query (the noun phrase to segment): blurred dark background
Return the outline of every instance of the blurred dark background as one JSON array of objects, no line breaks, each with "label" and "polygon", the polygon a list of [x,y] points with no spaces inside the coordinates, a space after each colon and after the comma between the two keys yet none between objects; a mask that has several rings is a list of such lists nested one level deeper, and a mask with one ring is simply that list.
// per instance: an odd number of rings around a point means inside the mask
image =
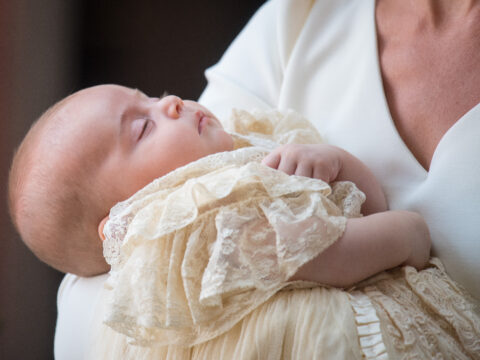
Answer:
[{"label": "blurred dark background", "polygon": [[116,83],[140,89],[150,95],[160,95],[165,91],[189,99],[197,99],[206,84],[203,71],[218,60],[229,44],[264,0],[165,1],[161,0],[116,1],[88,0],[0,0],[0,180],[2,185],[0,215],[0,359],[52,359],[56,311],[56,292],[63,275],[36,260],[22,243],[10,222],[6,204],[6,186],[9,166],[13,152],[34,120],[53,103],[78,89],[102,83]]}]

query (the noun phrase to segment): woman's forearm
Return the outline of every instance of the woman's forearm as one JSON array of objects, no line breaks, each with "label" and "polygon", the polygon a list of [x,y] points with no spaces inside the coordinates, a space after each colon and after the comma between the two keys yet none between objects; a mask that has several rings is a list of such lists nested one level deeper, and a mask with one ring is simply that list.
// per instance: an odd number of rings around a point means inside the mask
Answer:
[{"label": "woman's forearm", "polygon": [[430,248],[430,239],[427,227],[422,217],[415,213],[404,211],[387,211],[360,218],[349,219],[344,234],[331,246],[315,258],[300,268],[290,280],[307,280],[337,287],[348,287],[377,273],[404,264],[408,264],[422,269],[428,261]]}]

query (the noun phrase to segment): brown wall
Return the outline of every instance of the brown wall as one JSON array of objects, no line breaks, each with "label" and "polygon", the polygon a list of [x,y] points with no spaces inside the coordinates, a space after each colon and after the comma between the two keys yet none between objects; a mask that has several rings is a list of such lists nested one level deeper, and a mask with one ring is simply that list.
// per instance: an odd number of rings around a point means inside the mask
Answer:
[{"label": "brown wall", "polygon": [[10,223],[6,207],[6,183],[8,169],[13,152],[32,122],[54,102],[79,88],[101,83],[111,82],[139,88],[152,95],[160,94],[165,90],[186,98],[196,99],[205,85],[203,70],[217,61],[227,46],[263,0],[214,0],[210,1],[116,0],[105,1],[91,0],[0,0],[0,178],[2,190],[0,197],[0,359],[53,359],[53,340],[56,312],[56,291],[62,275],[36,260],[21,242]]},{"label": "brown wall", "polygon": [[50,104],[58,99],[71,89],[75,80],[70,75],[75,67],[73,62],[72,39],[74,34],[73,17],[75,3],[61,0],[35,1],[21,0],[11,1],[3,0],[0,4],[0,38],[1,42],[0,61],[0,136],[1,141],[0,178],[2,189],[0,197],[0,344],[0,359],[52,359],[52,343],[56,314],[55,293],[62,275],[46,266],[33,257],[20,240],[9,221],[6,205],[6,192],[7,174],[13,151],[34,119]]}]

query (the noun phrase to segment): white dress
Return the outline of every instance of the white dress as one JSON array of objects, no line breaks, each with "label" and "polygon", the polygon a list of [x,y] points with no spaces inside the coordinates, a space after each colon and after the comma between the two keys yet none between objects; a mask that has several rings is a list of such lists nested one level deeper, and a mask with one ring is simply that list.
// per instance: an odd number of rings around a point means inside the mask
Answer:
[{"label": "white dress", "polygon": [[[328,142],[346,149],[358,157],[370,167],[382,184],[392,209],[406,209],[418,211],[426,218],[432,234],[435,255],[443,261],[449,274],[475,296],[480,299],[480,262],[476,259],[480,253],[480,243],[475,227],[480,194],[477,184],[480,177],[480,162],[476,161],[476,155],[480,153],[480,143],[476,141],[479,126],[480,106],[474,108],[460,119],[443,137],[435,152],[429,173],[422,168],[402,141],[396,130],[387,107],[380,74],[376,41],[373,0],[325,0],[316,2],[303,0],[288,1],[280,0],[266,3],[237,38],[218,65],[207,71],[209,84],[200,101],[224,119],[232,107],[249,109],[277,107],[281,109],[293,108],[309,118]],[[265,327],[274,326],[288,334],[295,331],[297,340],[295,344],[284,342],[283,349],[290,349],[290,353],[300,355],[319,339],[301,338],[303,334],[322,333],[308,328],[319,324],[310,320],[321,315],[324,323],[333,324],[332,338],[357,339],[359,334],[351,331],[350,322],[335,309],[349,300],[339,292],[335,292],[337,300],[324,304],[319,296],[321,289],[314,291],[300,290],[278,293],[279,299],[266,313]],[[94,293],[100,292],[100,283],[106,276],[96,279],[78,279],[72,275],[67,275],[59,292],[59,312],[55,345],[56,359],[72,359],[72,353],[67,351],[71,344],[76,344],[78,358],[84,358],[82,352],[91,340],[87,332],[69,333],[63,329],[83,329],[90,318],[94,299],[84,288]],[[287,306],[293,296],[301,302],[314,304],[326,311],[305,312],[300,316]],[[403,328],[386,346],[394,350],[396,339],[399,346],[416,342],[408,334],[408,329]],[[346,350],[331,342],[330,358],[355,358],[360,354],[357,346],[336,355],[335,349]],[[240,328],[233,333],[240,340],[244,330]],[[284,315],[281,322],[275,322],[275,316],[278,312]],[[269,358],[257,348],[257,358]],[[259,334],[264,334],[260,328],[256,328]]]}]

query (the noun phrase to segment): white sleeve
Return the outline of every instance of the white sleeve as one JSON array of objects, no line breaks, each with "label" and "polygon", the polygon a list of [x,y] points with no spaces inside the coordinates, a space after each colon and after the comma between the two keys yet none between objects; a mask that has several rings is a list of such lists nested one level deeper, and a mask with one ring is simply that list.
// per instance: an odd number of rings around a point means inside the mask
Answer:
[{"label": "white sleeve", "polygon": [[288,63],[289,57],[299,34],[308,16],[312,4],[312,0],[272,0],[265,3],[256,13],[230,46],[217,64],[206,70],[208,85],[198,101],[214,112],[219,119],[226,119],[234,107],[246,110],[276,108],[282,87],[284,72]]},{"label": "white sleeve", "polygon": [[98,276],[89,278],[84,278],[70,274],[66,274],[60,285],[57,296],[57,307],[58,313],[55,333],[54,348],[54,356],[56,360],[84,360],[89,346],[92,340],[91,338],[94,315],[104,283],[108,277],[108,274]]}]

